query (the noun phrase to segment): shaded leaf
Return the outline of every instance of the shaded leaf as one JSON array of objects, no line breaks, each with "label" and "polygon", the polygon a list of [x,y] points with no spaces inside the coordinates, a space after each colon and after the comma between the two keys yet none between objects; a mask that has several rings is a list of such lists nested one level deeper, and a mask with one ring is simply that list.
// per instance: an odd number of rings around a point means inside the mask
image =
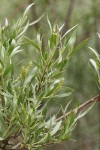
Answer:
[{"label": "shaded leaf", "polygon": [[28,43],[38,50],[39,52],[40,50],[40,48],[35,42],[28,38],[24,36],[24,37]]}]

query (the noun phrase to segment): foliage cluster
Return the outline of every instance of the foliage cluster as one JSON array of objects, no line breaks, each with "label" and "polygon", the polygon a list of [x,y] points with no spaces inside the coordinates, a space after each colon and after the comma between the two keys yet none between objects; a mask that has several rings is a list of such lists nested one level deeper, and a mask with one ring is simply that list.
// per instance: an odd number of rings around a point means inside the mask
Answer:
[{"label": "foliage cluster", "polygon": [[[64,79],[62,76],[65,66],[73,55],[83,46],[87,43],[87,39],[74,48],[76,37],[76,26],[70,29],[61,37],[61,33],[63,26],[59,27],[56,23],[52,29],[50,22],[47,18],[50,29],[50,36],[47,41],[47,44],[43,50],[42,43],[42,37],[37,33],[37,39],[35,42],[24,35],[30,25],[32,25],[37,22],[40,18],[33,23],[29,23],[27,16],[29,9],[33,4],[27,7],[23,15],[13,26],[9,26],[7,18],[3,27],[0,27],[0,148],[4,150],[13,149],[29,149],[27,150],[37,149],[51,143],[58,143],[64,140],[70,139],[73,130],[77,122],[77,120],[84,116],[88,111],[87,109],[84,113],[80,113],[76,116],[77,112],[71,113],[68,117],[64,117],[64,120],[57,121],[57,114],[53,116],[47,116],[47,104],[52,98],[56,98],[55,99],[71,95],[74,90],[64,85]],[[16,54],[20,55],[24,48],[24,45],[26,45],[33,50],[33,60],[26,66],[21,66],[19,72],[15,73],[16,69],[16,64],[14,60]],[[70,103],[69,102],[65,109],[61,108],[63,116],[65,114]],[[94,60],[90,60],[94,66]]]}]

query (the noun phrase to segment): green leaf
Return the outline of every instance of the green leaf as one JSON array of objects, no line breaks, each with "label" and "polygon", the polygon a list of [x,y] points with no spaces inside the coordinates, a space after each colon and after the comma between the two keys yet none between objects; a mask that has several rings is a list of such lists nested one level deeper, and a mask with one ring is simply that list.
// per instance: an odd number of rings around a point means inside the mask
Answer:
[{"label": "green leaf", "polygon": [[55,115],[49,119],[45,124],[45,128],[49,129],[51,127],[55,125],[56,125],[56,116]]},{"label": "green leaf", "polygon": [[99,38],[100,40],[100,34],[97,32]]},{"label": "green leaf", "polygon": [[81,49],[85,44],[86,46],[86,42],[87,43],[89,39],[87,39],[83,41],[75,48],[73,50],[70,54],[70,51],[67,57],[69,60],[73,54],[74,55],[79,49]]},{"label": "green leaf", "polygon": [[60,71],[63,70],[63,69],[68,62],[68,61],[69,60],[65,59],[63,60],[59,63],[57,64],[57,68],[61,69],[60,70]]},{"label": "green leaf", "polygon": [[2,66],[3,68],[4,66],[4,64],[1,58],[0,59],[0,63]]},{"label": "green leaf", "polygon": [[28,38],[24,36],[25,40],[26,38],[27,43],[31,45],[35,48],[36,48],[36,50],[40,51],[40,48],[35,42]]},{"label": "green leaf", "polygon": [[71,51],[73,49],[76,39],[76,31],[76,30],[72,32],[74,33],[72,33],[70,38],[68,42],[68,44],[71,48]]},{"label": "green leaf", "polygon": [[12,117],[13,117],[15,112],[17,108],[17,100],[18,102],[17,98],[16,93],[14,90],[13,102],[13,106],[12,104],[13,108]]},{"label": "green leaf", "polygon": [[67,92],[69,93],[64,93],[53,96],[56,98],[61,98],[70,96],[72,93],[73,92]]},{"label": "green leaf", "polygon": [[78,26],[79,25],[76,25],[67,31],[66,32],[62,37],[61,40],[63,40],[66,36],[68,34]]},{"label": "green leaf", "polygon": [[5,56],[5,48],[2,44],[1,52],[1,56],[3,60]]},{"label": "green leaf", "polygon": [[81,118],[87,114],[93,107],[95,103],[94,103],[87,109],[85,110],[87,111],[81,112],[80,113],[77,117],[76,119],[75,117],[75,122],[76,122]]},{"label": "green leaf", "polygon": [[51,134],[51,136],[55,135],[57,132],[58,131],[62,129],[60,128],[62,123],[62,120],[60,120],[60,121],[56,123],[55,127],[53,129],[50,134]]},{"label": "green leaf", "polygon": [[41,69],[41,65],[34,60],[34,61],[31,62],[35,65],[33,66],[35,66],[40,69]]},{"label": "green leaf", "polygon": [[6,77],[12,69],[13,65],[14,64],[10,64],[6,70],[4,72],[3,76]]},{"label": "green leaf", "polygon": [[11,58],[16,54],[23,51],[24,50],[19,50],[20,46],[16,46],[18,47],[15,47],[12,51],[10,55],[10,59]]},{"label": "green leaf", "polygon": [[92,59],[90,59],[90,61],[92,65],[96,71],[99,76],[99,69],[98,69],[96,61]]},{"label": "green leaf", "polygon": [[8,25],[8,20],[9,19],[5,18],[5,27],[8,27],[9,23]]},{"label": "green leaf", "polygon": [[69,106],[72,101],[69,101],[66,106],[64,110],[64,112],[65,114]]},{"label": "green leaf", "polygon": [[93,48],[89,47],[89,48],[93,53],[100,62],[100,60],[99,53],[95,50]]},{"label": "green leaf", "polygon": [[29,26],[31,26],[37,23],[44,17],[45,13],[42,15],[37,19],[29,24]]},{"label": "green leaf", "polygon": [[[7,128],[6,129],[7,125],[6,127],[6,122],[5,122],[3,114],[0,112],[0,136],[4,137],[3,136],[4,134]],[[2,138],[1,139],[2,141]]]},{"label": "green leaf", "polygon": [[26,16],[28,13],[30,9],[34,4],[33,2],[32,4],[28,5],[28,6],[25,10],[23,16]]},{"label": "green leaf", "polygon": [[11,45],[8,50],[8,53],[9,57],[12,52],[14,48],[14,47],[15,46]]},{"label": "green leaf", "polygon": [[63,72],[59,72],[57,73],[53,73],[50,77],[50,79],[54,79],[55,77],[55,79],[60,78]]},{"label": "green leaf", "polygon": [[[60,84],[64,83],[60,81],[62,81],[62,78],[58,78],[60,79],[56,79],[53,84],[52,83],[50,87],[49,85],[48,91],[45,98],[50,97],[51,96],[52,98],[55,94],[55,92],[58,92],[59,88],[58,90]],[[57,90],[58,91],[56,91],[56,90]]]},{"label": "green leaf", "polygon": [[26,31],[27,30],[29,26],[29,22],[27,22],[26,26],[22,28],[22,31],[18,34],[17,38],[21,37]]},{"label": "green leaf", "polygon": [[58,40],[57,42],[58,37],[57,33],[53,32],[50,39],[50,48],[53,48],[53,46],[57,46],[58,42]]},{"label": "green leaf", "polygon": [[52,35],[52,26],[50,21],[47,15],[47,21],[49,25],[51,33]]},{"label": "green leaf", "polygon": [[11,98],[12,98],[12,95],[6,91],[7,92],[2,92],[1,90],[3,89],[0,89],[0,94],[6,97]]}]

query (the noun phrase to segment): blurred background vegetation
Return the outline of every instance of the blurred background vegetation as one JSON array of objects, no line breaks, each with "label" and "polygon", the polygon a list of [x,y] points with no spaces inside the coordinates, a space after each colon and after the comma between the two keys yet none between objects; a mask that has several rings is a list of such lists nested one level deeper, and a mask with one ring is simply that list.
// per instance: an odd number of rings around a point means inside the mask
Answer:
[{"label": "blurred background vegetation", "polygon": [[[60,25],[65,24],[62,34],[71,27],[78,24],[77,31],[77,42],[76,44],[87,38],[89,38],[88,46],[90,46],[97,50],[100,54],[100,42],[98,39],[97,32],[100,32],[100,0],[72,0],[9,0],[11,1],[5,0],[0,0],[0,21],[3,26],[4,20],[7,16],[10,24],[14,22],[21,15],[28,4],[35,2],[36,4],[31,9],[29,18],[32,21],[36,19],[46,12],[46,13],[40,22],[31,27],[28,31],[28,35],[35,39],[38,31],[41,35],[45,35],[43,42],[44,47],[46,43],[46,37],[49,33],[49,29],[47,21],[47,13],[52,24],[53,25],[56,21]],[[94,75],[89,66],[89,60],[92,56],[91,52],[87,46],[83,47],[71,60],[66,68],[64,75],[65,77],[65,84],[76,90],[72,96],[65,99],[60,99],[56,101],[52,100],[49,105],[49,111],[53,113],[57,110],[61,103],[64,107],[72,98],[72,103],[69,109],[74,108],[76,104],[82,103],[98,94],[100,92],[97,86],[96,79],[95,75]],[[73,134],[73,138],[71,141],[62,143],[57,145],[53,145],[46,147],[46,150],[68,150],[100,150],[100,103],[91,110],[89,114],[78,122],[76,129]],[[22,59],[25,59],[23,63],[26,63],[35,54],[26,48],[26,51],[21,55]]]}]

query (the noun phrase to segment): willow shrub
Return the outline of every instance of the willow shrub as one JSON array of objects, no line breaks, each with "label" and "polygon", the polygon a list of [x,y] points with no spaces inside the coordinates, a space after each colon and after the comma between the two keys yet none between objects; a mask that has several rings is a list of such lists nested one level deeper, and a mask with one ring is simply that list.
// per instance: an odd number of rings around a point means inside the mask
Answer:
[{"label": "willow shrub", "polygon": [[[71,57],[83,46],[87,43],[87,40],[84,41],[78,45],[79,46],[74,47],[76,36],[76,26],[67,31],[62,37],[61,32],[63,26],[59,28],[59,27],[56,23],[52,29],[52,27],[48,18],[48,23],[50,27],[50,36],[47,40],[47,43],[44,49],[42,51],[42,38],[38,35],[35,42],[27,37],[25,37],[25,33],[29,26],[37,22],[40,18],[33,23],[29,23],[27,15],[29,10],[29,8],[33,5],[29,5],[26,9],[22,17],[12,26],[9,25],[7,18],[5,21],[5,25],[2,27],[0,27],[0,147],[2,150],[15,149],[25,149],[29,150],[42,148],[46,145],[54,143],[58,143],[65,140],[69,140],[71,137],[73,129],[74,129],[78,119],[79,119],[85,115],[87,111],[83,113],[76,114],[72,112],[67,118],[65,117],[59,121],[57,121],[57,115],[47,117],[47,104],[51,99],[55,98],[55,100],[62,97],[66,97],[72,94],[73,90],[64,84],[64,79],[63,75],[64,69]],[[28,48],[32,47],[33,51],[33,58],[29,64],[20,67],[20,71],[16,73],[16,64],[14,60],[24,49],[25,43]],[[62,107],[62,116],[66,113],[69,103],[64,110]]]}]

